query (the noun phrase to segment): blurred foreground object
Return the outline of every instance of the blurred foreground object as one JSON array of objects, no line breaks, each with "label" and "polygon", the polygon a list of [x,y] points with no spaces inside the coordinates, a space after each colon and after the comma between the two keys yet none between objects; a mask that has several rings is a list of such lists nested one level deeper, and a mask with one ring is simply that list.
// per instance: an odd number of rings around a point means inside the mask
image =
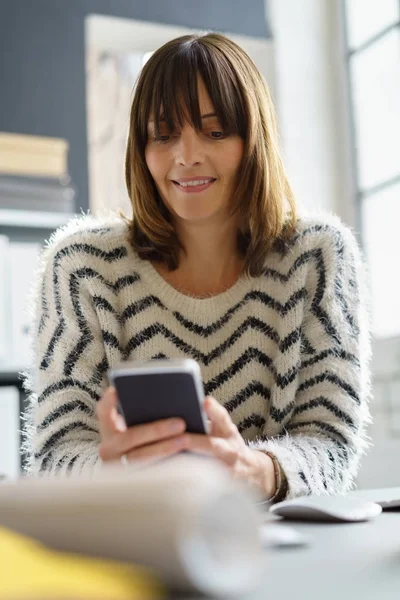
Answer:
[{"label": "blurred foreground object", "polygon": [[265,564],[259,531],[262,517],[250,492],[232,480],[228,472],[214,460],[182,455],[144,468],[133,466],[103,467],[90,479],[84,476],[27,478],[0,485],[0,524],[36,539],[55,549],[133,563],[151,568],[168,588],[174,590],[194,590],[215,596],[241,595],[257,588],[264,572]]},{"label": "blurred foreground object", "polygon": [[28,600],[32,599],[49,600],[65,599],[72,600],[157,600],[164,595],[155,578],[151,577],[144,569],[116,563],[58,553],[44,548],[41,544],[7,530],[0,528],[0,600]]}]

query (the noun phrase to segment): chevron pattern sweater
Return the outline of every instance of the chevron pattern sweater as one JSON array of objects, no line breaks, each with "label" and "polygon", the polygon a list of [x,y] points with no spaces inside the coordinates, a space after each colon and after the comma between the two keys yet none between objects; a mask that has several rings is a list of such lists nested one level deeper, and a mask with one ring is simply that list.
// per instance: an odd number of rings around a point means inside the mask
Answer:
[{"label": "chevron pattern sweater", "polygon": [[29,471],[50,473],[96,469],[101,462],[98,456],[99,433],[95,405],[107,385],[107,369],[126,359],[165,357],[192,357],[200,363],[206,394],[212,395],[227,408],[243,437],[252,448],[271,451],[277,457],[289,482],[288,498],[311,493],[324,494],[343,492],[351,487],[362,453],[367,445],[365,431],[368,420],[369,378],[368,374],[369,342],[368,320],[365,305],[362,262],[353,234],[335,217],[299,219],[296,235],[283,250],[270,252],[262,277],[242,277],[231,289],[219,295],[203,299],[186,296],[168,285],[149,262],[140,259],[128,242],[125,222],[112,216],[99,220],[85,215],[74,220],[53,235],[42,256],[34,302],[35,324],[32,347],[32,367],[24,382],[30,393],[26,446],[30,457]]}]

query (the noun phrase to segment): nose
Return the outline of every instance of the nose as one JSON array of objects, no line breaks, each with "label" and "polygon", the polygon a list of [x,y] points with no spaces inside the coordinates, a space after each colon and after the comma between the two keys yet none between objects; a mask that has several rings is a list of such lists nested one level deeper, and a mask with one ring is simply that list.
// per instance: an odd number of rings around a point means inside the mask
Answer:
[{"label": "nose", "polygon": [[191,167],[190,166],[201,165],[204,160],[204,149],[198,134],[192,127],[184,127],[181,132],[178,143],[176,146],[176,160],[178,165]]}]

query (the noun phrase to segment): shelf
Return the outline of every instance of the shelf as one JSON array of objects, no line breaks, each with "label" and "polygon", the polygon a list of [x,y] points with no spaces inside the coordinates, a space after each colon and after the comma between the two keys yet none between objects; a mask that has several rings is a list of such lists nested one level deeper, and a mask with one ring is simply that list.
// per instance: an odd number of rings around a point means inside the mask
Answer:
[{"label": "shelf", "polygon": [[55,229],[67,223],[71,218],[75,216],[73,213],[31,211],[7,209],[0,209],[0,226],[45,229]]},{"label": "shelf", "polygon": [[7,386],[13,386],[21,388],[23,382],[20,376],[20,372],[25,369],[11,368],[6,370],[0,369],[0,387]]}]

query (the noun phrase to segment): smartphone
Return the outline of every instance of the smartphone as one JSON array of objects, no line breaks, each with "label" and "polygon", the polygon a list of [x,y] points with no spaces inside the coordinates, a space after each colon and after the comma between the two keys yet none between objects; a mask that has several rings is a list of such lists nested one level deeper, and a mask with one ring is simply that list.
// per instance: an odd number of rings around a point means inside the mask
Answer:
[{"label": "smartphone", "polygon": [[178,417],[186,421],[186,429],[187,433],[208,434],[207,418],[203,408],[204,400],[204,391],[200,368],[197,362],[192,359],[151,359],[146,361],[139,360],[126,362],[110,370],[108,374],[110,382],[116,389],[119,401],[119,407],[128,427],[149,423],[159,420]]}]

